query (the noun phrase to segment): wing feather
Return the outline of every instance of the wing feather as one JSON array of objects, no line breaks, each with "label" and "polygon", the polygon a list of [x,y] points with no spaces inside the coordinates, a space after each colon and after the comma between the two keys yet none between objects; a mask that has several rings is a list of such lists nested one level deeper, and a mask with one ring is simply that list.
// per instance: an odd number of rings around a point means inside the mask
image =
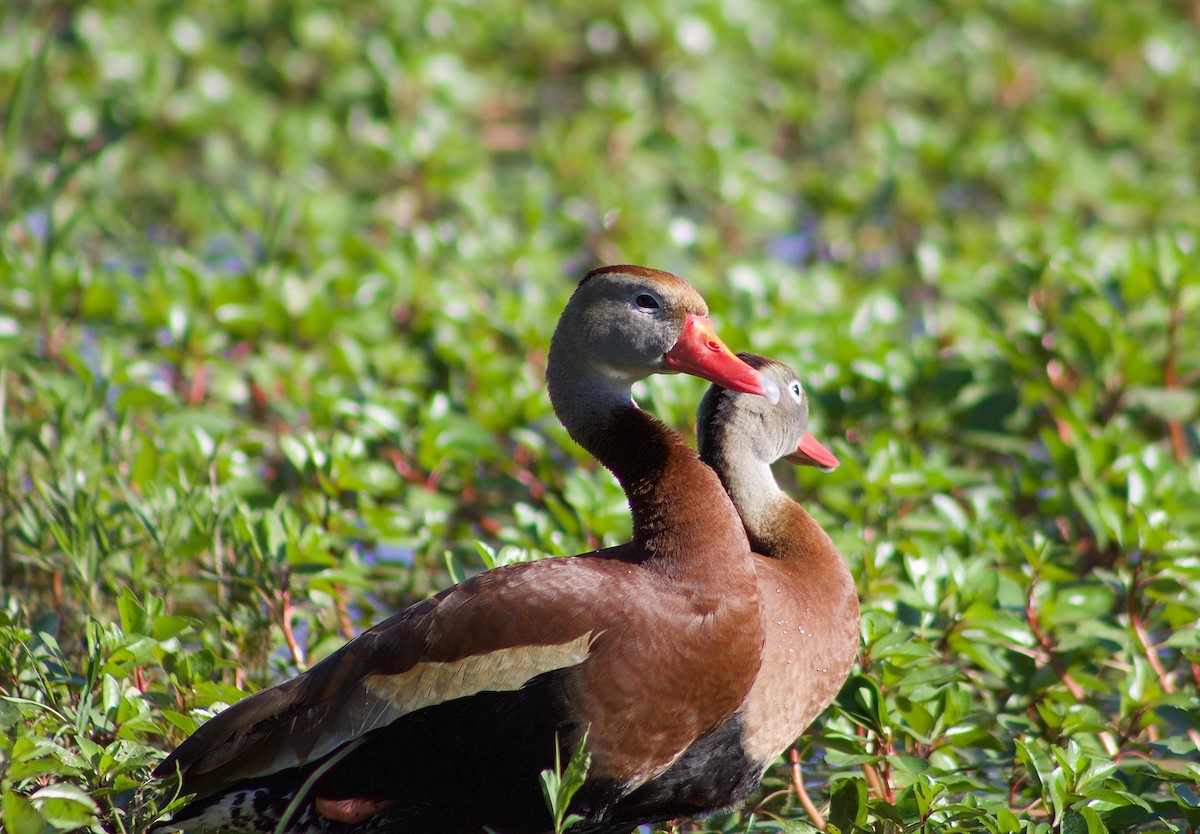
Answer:
[{"label": "wing feather", "polygon": [[584,663],[598,630],[552,593],[530,594],[528,564],[523,572],[491,571],[412,607],[369,630],[302,675],[251,696],[210,719],[178,747],[154,772],[165,777],[179,768],[184,774],[184,791],[204,795],[243,779],[317,762],[341,746],[423,708],[488,691],[516,691],[538,675]]}]

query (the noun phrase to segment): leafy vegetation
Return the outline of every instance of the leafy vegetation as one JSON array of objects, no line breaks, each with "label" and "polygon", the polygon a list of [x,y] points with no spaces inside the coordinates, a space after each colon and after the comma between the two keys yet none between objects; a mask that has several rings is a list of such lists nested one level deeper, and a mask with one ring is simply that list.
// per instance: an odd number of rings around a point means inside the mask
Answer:
[{"label": "leafy vegetation", "polygon": [[555,768],[544,771],[540,774],[544,799],[553,819],[555,834],[561,834],[574,824],[584,819],[581,815],[567,813],[570,802],[579,789],[583,786],[586,780],[591,758],[586,748],[587,732],[573,749],[572,756],[565,769],[563,768],[559,749],[555,750]]},{"label": "leafy vegetation", "polygon": [[[138,831],[171,800],[141,787],[155,761],[214,710],[320,659],[366,625],[484,565],[573,553],[622,539],[629,527],[620,489],[567,438],[552,416],[542,385],[546,341],[574,280],[597,262],[639,262],[679,272],[703,290],[727,342],[793,363],[807,377],[816,429],[844,461],[835,474],[779,471],[835,538],[858,580],[864,609],[861,663],[836,704],[746,809],[700,823],[701,831],[805,831],[823,814],[830,830],[1019,832],[1200,831],[1200,394],[1200,97],[1200,38],[1191,4],[956,0],[536,2],[243,0],[214,3],[18,0],[0,11],[0,812],[8,832]],[[677,377],[646,383],[642,403],[686,431],[704,386]]]}]

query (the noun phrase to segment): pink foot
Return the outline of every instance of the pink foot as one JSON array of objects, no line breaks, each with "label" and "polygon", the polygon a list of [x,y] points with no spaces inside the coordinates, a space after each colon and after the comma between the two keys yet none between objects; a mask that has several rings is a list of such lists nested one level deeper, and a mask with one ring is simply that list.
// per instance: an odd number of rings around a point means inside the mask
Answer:
[{"label": "pink foot", "polygon": [[332,799],[317,797],[314,802],[317,811],[320,815],[328,820],[350,824],[361,822],[370,818],[392,806],[393,801],[360,798]]}]

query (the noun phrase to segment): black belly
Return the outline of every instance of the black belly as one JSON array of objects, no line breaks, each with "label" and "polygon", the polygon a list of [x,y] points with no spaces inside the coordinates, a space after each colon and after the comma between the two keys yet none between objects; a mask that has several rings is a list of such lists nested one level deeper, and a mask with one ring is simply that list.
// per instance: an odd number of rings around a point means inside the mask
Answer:
[{"label": "black belly", "polygon": [[[554,767],[556,742],[561,743],[564,764],[575,727],[568,718],[559,671],[537,677],[516,692],[485,692],[422,709],[368,734],[363,743],[317,780],[315,789],[295,811],[290,831],[327,834],[478,834],[486,827],[499,834],[547,834],[553,827],[541,789],[540,772]],[[762,767],[748,760],[742,748],[743,728],[736,715],[693,745],[661,775],[627,795],[620,780],[592,774],[570,808],[585,818],[570,829],[570,834],[624,834],[638,825],[713,812],[740,803],[757,785]],[[240,831],[271,832],[298,789],[325,760],[242,782],[222,792],[252,791],[253,811],[245,816]],[[350,826],[318,818],[311,802],[314,795],[330,798],[365,798],[391,801],[393,806],[370,819]],[[178,820],[194,815],[220,797],[199,798],[174,816]]]},{"label": "black belly", "polygon": [[706,814],[730,808],[743,802],[758,786],[764,766],[749,759],[743,749],[744,732],[740,716],[735,715],[695,743],[663,773],[615,803],[596,826],[583,824],[570,830],[573,834],[616,834],[629,831],[638,825]]}]

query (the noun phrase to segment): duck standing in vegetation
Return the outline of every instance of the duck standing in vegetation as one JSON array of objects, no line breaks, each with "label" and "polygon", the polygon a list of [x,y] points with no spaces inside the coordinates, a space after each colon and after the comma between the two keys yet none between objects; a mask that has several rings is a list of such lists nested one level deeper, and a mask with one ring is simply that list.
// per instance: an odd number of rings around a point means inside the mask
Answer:
[{"label": "duck standing in vegetation", "polygon": [[703,300],[688,284],[670,274],[631,265],[596,269],[581,281],[563,313],[552,340],[547,377],[553,407],[572,437],[614,473],[628,497],[633,517],[632,542],[581,556],[512,565],[479,574],[369,629],[311,670],[239,702],[204,724],[155,769],[156,777],[182,776],[181,791],[195,798],[153,830],[223,829],[248,832],[287,831],[391,832],[452,834],[490,829],[505,834],[553,830],[538,775],[567,757],[585,735],[591,768],[570,809],[582,818],[572,831],[613,831],[615,805],[671,768],[682,753],[727,721],[743,701],[758,670],[764,630],[755,567],[741,520],[716,475],[675,432],[633,404],[631,383],[654,373],[686,372],[763,399],[780,397],[775,385],[730,352],[714,333]]},{"label": "duck standing in vegetation", "polygon": [[704,428],[697,438],[701,458],[715,469],[740,513],[754,552],[764,558],[755,558],[766,639],[761,670],[739,713],[746,729],[745,750],[761,774],[835,699],[852,668],[860,639],[860,610],[855,582],[831,538],[802,506],[781,491],[769,467],[777,459],[830,471],[839,465],[837,458],[808,432],[809,413],[807,397],[795,372],[784,364],[752,354],[738,354],[776,384],[783,394],[777,404],[765,407],[733,390],[714,385],[701,403],[697,419]]},{"label": "duck standing in vegetation", "polygon": [[738,354],[783,392],[777,402],[745,395],[714,383],[698,408],[697,431],[700,457],[715,470],[743,520],[752,547],[765,635],[761,666],[751,690],[733,716],[686,751],[669,769],[625,798],[613,814],[631,827],[635,822],[668,820],[730,808],[745,800],[759,783],[768,766],[831,704],[850,672],[859,644],[860,613],[855,582],[831,539],[806,510],[781,491],[770,467],[778,459],[831,471],[838,459],[810,434],[807,399],[796,373],[784,364],[752,354]]}]

